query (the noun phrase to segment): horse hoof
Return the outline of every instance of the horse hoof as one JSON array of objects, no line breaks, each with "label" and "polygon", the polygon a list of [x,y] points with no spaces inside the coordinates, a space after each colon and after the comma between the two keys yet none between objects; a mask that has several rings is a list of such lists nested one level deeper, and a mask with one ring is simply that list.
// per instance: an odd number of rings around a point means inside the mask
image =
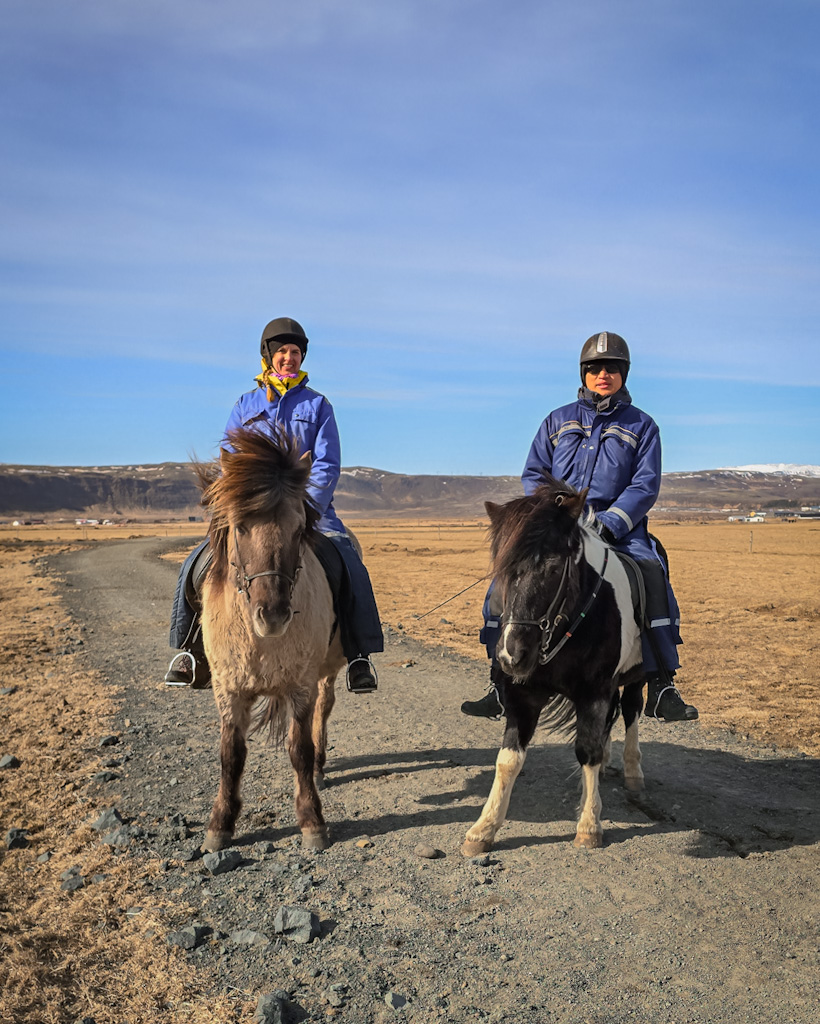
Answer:
[{"label": "horse hoof", "polygon": [[626,790],[631,793],[641,793],[645,790],[644,780],[640,778],[634,778],[626,777],[624,780],[624,785]]},{"label": "horse hoof", "polygon": [[233,842],[233,837],[230,833],[208,831],[201,847],[201,852],[205,853],[212,852],[217,852],[231,846]]},{"label": "horse hoof", "polygon": [[600,833],[577,833],[573,845],[578,848],[591,849],[597,849],[603,847],[603,835]]},{"label": "horse hoof", "polygon": [[317,773],[314,777],[314,783],[317,791],[321,791],[327,788],[327,782],[324,774],[319,774]]},{"label": "horse hoof", "polygon": [[326,829],[316,831],[304,831],[302,834],[302,848],[307,849],[320,851],[326,849],[331,845],[328,833]]},{"label": "horse hoof", "polygon": [[492,843],[485,841],[472,841],[466,840],[461,848],[462,855],[469,858],[479,856],[488,853],[492,850]]}]

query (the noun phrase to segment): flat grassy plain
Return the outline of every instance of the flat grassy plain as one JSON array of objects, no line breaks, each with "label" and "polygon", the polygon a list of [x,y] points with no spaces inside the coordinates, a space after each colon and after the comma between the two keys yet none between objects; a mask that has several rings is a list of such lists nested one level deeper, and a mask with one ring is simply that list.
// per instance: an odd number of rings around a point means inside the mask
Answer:
[{"label": "flat grassy plain", "polygon": [[[729,728],[763,741],[820,754],[820,521],[773,522],[753,525],[710,521],[656,521],[651,526],[669,552],[673,585],[681,607],[683,643],[678,681],[686,699],[699,707],[702,724]],[[360,540],[384,622],[428,644],[441,645],[487,665],[477,638],[489,564],[485,520],[357,520],[351,517],[346,521]],[[204,536],[205,524],[173,523],[81,528],[72,524],[0,528],[0,543],[14,547],[18,539],[34,555],[37,548],[145,536],[180,536],[179,562],[187,552],[190,537]]]}]

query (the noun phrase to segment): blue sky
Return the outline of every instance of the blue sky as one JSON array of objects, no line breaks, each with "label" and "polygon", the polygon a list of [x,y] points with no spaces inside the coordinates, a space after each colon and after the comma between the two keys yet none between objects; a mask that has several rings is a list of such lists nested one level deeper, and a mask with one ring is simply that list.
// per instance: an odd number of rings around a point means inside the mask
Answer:
[{"label": "blue sky", "polygon": [[0,52],[0,462],[85,465],[172,461],[214,453],[231,405],[258,370],[258,337],[267,320],[284,314],[302,321],[312,341],[305,369],[334,405],[342,434],[344,464],[416,473],[518,473],[542,417],[575,396],[579,347],[594,331],[615,330],[632,346],[631,394],[661,425],[667,471],[764,462],[820,463],[819,258],[820,6],[813,0],[299,0],[173,0],[4,0]]}]

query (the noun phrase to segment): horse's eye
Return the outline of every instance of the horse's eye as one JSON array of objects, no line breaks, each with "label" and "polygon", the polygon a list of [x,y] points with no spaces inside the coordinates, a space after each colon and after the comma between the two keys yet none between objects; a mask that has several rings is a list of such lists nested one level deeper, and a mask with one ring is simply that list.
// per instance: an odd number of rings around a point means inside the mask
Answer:
[{"label": "horse's eye", "polygon": [[241,536],[245,536],[248,531],[246,527],[242,524],[237,524],[236,529],[237,534]]}]

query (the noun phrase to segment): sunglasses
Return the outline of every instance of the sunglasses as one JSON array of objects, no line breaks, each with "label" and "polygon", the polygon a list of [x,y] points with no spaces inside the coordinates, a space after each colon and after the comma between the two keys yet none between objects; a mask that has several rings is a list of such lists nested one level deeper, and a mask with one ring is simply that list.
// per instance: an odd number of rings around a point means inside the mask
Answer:
[{"label": "sunglasses", "polygon": [[585,364],[585,373],[597,376],[604,370],[608,375],[622,374],[623,370],[622,365],[618,362],[593,361]]}]

